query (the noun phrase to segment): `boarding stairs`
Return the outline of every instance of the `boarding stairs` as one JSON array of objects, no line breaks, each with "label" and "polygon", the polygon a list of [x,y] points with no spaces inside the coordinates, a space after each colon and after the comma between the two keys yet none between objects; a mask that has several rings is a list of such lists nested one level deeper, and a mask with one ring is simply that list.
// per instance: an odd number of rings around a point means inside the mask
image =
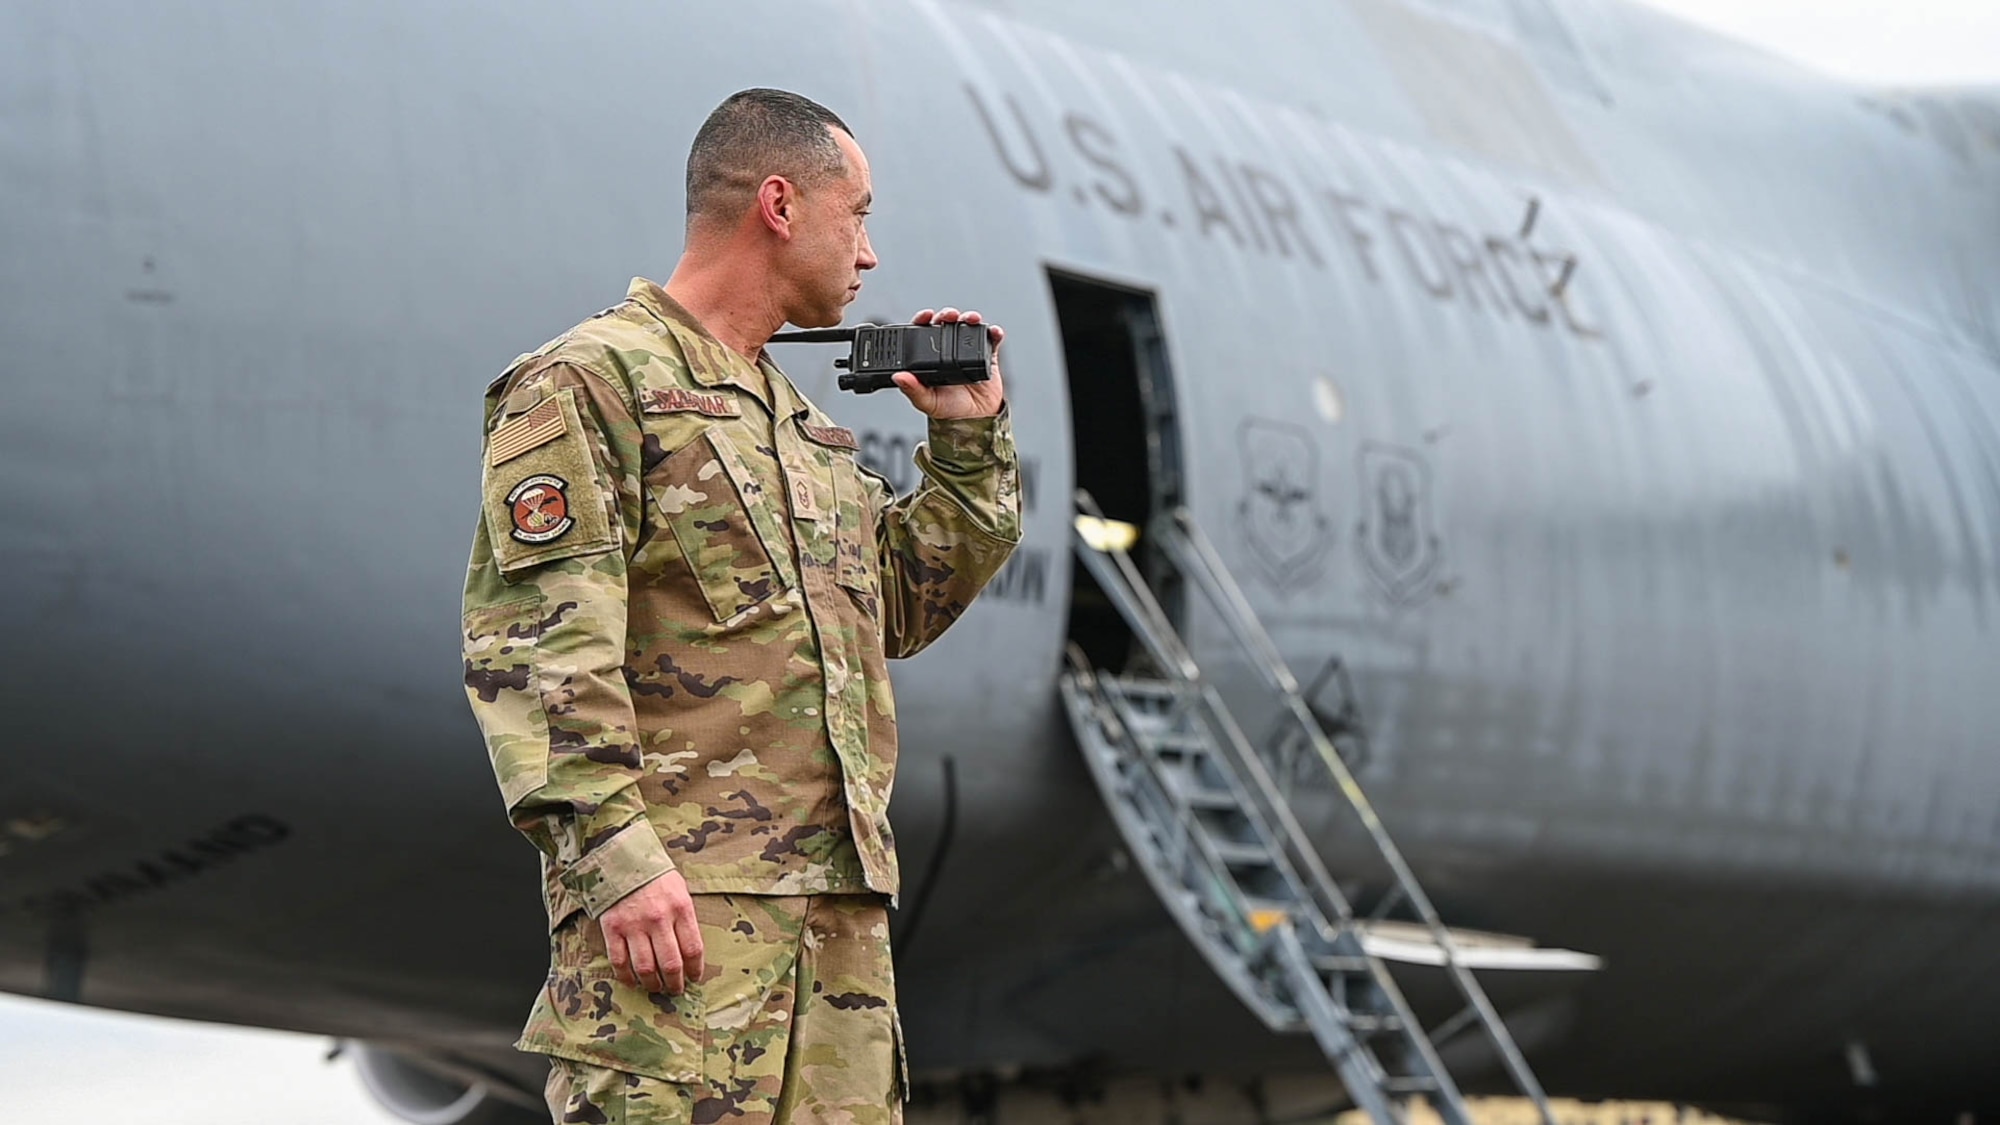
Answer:
[{"label": "boarding stairs", "polygon": [[[1235,995],[1271,1030],[1310,1033],[1333,1065],[1353,1103],[1379,1125],[1404,1125],[1411,1097],[1420,1096],[1450,1125],[1472,1125],[1466,1104],[1440,1057],[1439,1044],[1476,1027],[1483,1032],[1515,1087],[1536,1105],[1543,1125],[1555,1125],[1547,1100],[1508,1029],[1472,972],[1458,933],[1444,926],[1278,651],[1212,546],[1184,508],[1169,512],[1150,532],[1156,560],[1202,591],[1279,704],[1279,730],[1258,749],[1195,660],[1137,565],[1087,493],[1079,492],[1074,550],[1152,659],[1148,674],[1111,675],[1093,668],[1074,645],[1060,689],[1085,757],[1134,859],[1183,931]],[[1283,749],[1309,750],[1333,781],[1389,875],[1387,889],[1371,917],[1357,912],[1318,856],[1274,770],[1273,757]],[[1382,917],[1393,908],[1414,916],[1403,931],[1425,940],[1464,1008],[1428,1031],[1418,1021],[1382,956]],[[1356,722],[1350,707],[1338,727]]]}]

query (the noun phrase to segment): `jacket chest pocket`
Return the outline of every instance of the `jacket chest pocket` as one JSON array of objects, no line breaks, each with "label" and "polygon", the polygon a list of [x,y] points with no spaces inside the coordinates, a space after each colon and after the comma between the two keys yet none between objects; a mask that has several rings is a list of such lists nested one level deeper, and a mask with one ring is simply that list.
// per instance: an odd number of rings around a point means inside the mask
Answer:
[{"label": "jacket chest pocket", "polygon": [[782,540],[770,517],[773,505],[765,496],[763,487],[748,469],[730,436],[712,425],[658,464],[647,476],[647,488],[663,522],[679,548],[716,620],[721,623],[771,599],[793,583],[782,557]]}]

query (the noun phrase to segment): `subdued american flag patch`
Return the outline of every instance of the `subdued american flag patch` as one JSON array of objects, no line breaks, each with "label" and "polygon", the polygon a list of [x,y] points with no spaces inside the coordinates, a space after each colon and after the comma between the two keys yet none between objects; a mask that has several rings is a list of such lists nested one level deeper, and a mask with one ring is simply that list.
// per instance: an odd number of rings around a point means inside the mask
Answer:
[{"label": "subdued american flag patch", "polygon": [[504,424],[494,432],[488,443],[489,464],[495,466],[555,439],[564,433],[565,423],[560,397],[552,396],[544,400],[522,416]]}]

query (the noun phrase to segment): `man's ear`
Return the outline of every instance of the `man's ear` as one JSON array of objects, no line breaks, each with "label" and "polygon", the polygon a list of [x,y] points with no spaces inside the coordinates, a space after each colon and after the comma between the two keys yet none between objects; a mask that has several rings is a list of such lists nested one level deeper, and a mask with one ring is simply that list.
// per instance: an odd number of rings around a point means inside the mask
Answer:
[{"label": "man's ear", "polygon": [[797,187],[784,177],[773,175],[766,178],[759,186],[757,198],[758,214],[764,225],[783,240],[789,240],[792,234],[791,225],[798,202]]}]

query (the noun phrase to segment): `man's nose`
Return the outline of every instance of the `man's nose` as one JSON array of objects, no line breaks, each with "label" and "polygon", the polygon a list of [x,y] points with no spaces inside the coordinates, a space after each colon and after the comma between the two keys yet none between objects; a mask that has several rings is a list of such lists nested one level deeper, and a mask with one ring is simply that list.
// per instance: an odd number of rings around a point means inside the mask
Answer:
[{"label": "man's nose", "polygon": [[878,263],[878,259],[873,250],[869,237],[864,233],[861,240],[856,261],[857,268],[861,270],[869,270],[875,268]]}]

